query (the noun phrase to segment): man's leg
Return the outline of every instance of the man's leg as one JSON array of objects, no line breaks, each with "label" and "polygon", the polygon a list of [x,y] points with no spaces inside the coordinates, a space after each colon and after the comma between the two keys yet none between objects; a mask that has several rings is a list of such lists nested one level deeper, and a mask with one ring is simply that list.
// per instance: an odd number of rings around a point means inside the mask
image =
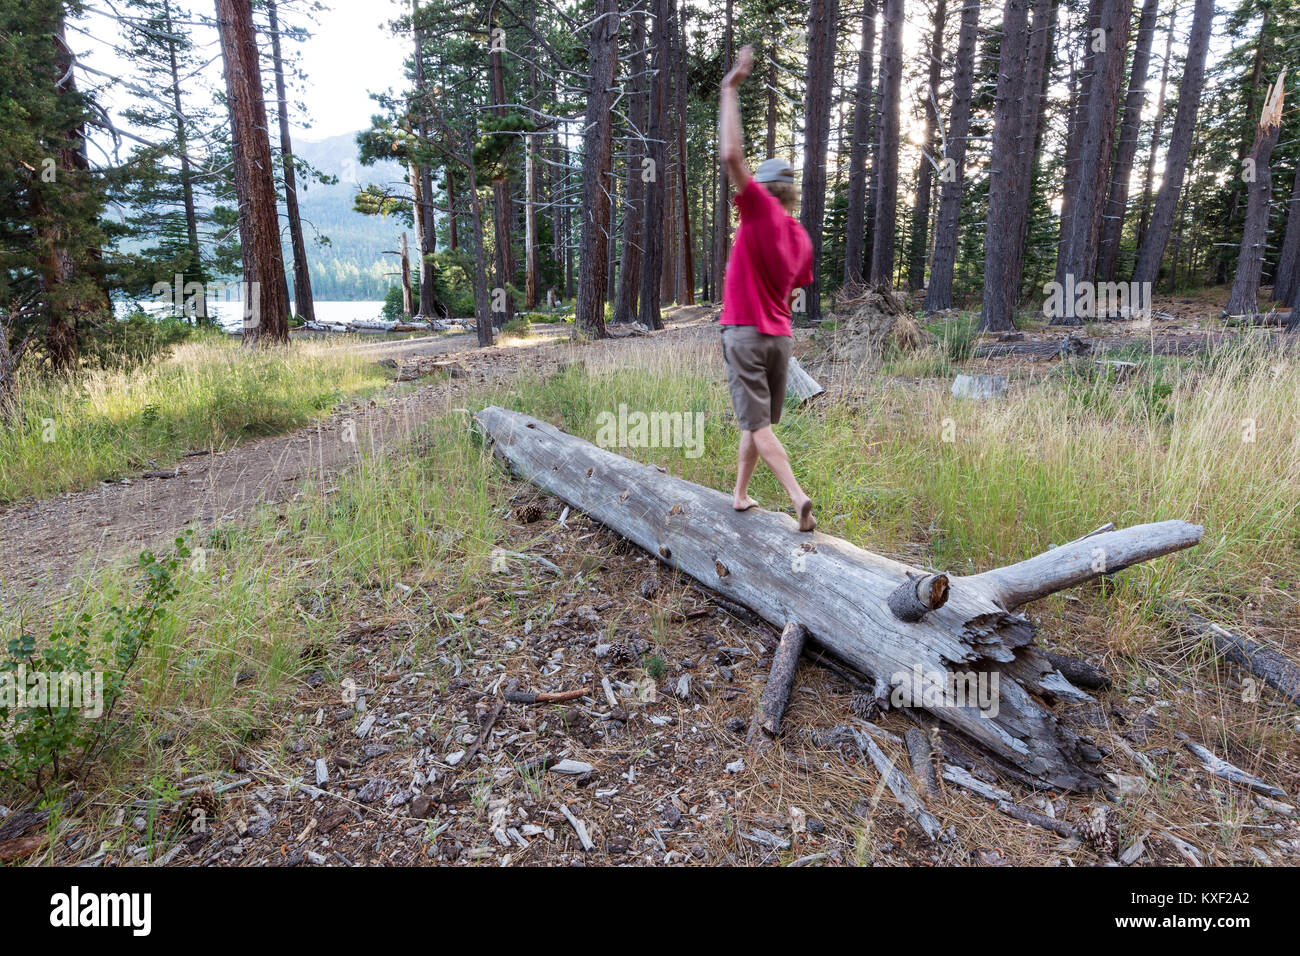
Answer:
[{"label": "man's leg", "polygon": [[748,496],[748,487],[758,460],[758,450],[754,440],[754,432],[742,429],[738,452],[737,477],[733,500],[733,507],[740,512],[755,506],[756,502]]},{"label": "man's leg", "polygon": [[772,471],[791,499],[798,517],[799,529],[803,531],[812,531],[817,524],[812,514],[812,501],[801,487],[794,475],[785,449],[772,430],[770,425],[752,432],[753,441],[759,455]]}]

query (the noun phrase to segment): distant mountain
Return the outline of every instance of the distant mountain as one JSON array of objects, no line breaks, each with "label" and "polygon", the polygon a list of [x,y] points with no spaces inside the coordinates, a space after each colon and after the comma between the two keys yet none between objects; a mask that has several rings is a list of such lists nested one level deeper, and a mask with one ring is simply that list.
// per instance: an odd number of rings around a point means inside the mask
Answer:
[{"label": "distant mountain", "polygon": [[[338,184],[329,186],[314,182],[299,185],[299,199],[314,297],[323,300],[381,300],[389,286],[398,282],[398,259],[383,252],[399,248],[401,231],[412,231],[397,219],[360,214],[353,210],[353,196],[359,188],[371,184],[401,184],[404,168],[397,162],[385,161],[369,166],[359,164],[355,132],[316,141],[299,140],[294,143],[295,153],[323,173],[340,178]],[[286,237],[286,265],[291,259]],[[329,244],[321,244],[317,239],[328,236]]]}]

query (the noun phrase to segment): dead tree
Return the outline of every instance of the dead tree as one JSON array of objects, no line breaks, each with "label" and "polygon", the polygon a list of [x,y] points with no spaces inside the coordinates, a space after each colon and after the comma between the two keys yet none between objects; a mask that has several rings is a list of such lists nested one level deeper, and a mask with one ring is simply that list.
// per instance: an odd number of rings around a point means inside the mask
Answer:
[{"label": "dead tree", "polygon": [[239,230],[245,286],[255,301],[245,300],[244,342],[248,344],[287,344],[289,305],[278,218],[277,194],[273,177],[268,127],[250,0],[216,0],[216,11],[225,71],[227,96],[234,146],[234,177],[239,209]]},{"label": "dead tree", "polygon": [[1249,188],[1247,209],[1234,281],[1226,309],[1229,314],[1253,317],[1257,311],[1257,298],[1266,248],[1271,190],[1271,156],[1279,137],[1283,106],[1285,69],[1270,89],[1256,131],[1255,140],[1243,174]]},{"label": "dead tree", "polygon": [[[496,454],[519,477],[558,497],[705,586],[781,628],[797,620],[813,639],[852,667],[891,687],[907,704],[926,710],[1020,771],[1050,786],[1081,790],[1098,786],[1098,750],[1061,722],[1045,702],[1088,698],[1049,664],[1035,644],[1035,625],[1015,611],[1030,601],[1200,542],[1202,527],[1175,520],[1090,535],[1027,560],[971,576],[933,575],[821,533],[799,534],[790,516],[769,512],[735,513],[728,495],[669,476],[656,467],[631,461],[520,413],[489,406],[474,418]],[[981,682],[996,689],[994,709],[952,690]],[[902,589],[922,606],[899,616],[891,607],[890,597]]]}]

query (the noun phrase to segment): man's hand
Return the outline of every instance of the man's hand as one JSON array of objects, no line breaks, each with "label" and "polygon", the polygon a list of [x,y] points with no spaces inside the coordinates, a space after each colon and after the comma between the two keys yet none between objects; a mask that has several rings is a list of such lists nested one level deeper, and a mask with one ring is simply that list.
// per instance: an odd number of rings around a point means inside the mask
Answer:
[{"label": "man's hand", "polygon": [[752,72],[754,62],[752,45],[746,45],[741,48],[731,71],[724,77],[723,86],[734,88],[738,87]]}]

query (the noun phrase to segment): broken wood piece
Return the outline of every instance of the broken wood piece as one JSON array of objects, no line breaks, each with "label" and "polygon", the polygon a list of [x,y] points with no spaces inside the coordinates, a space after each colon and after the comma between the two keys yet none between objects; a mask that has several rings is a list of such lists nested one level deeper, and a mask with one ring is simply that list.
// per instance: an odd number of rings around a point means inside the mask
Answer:
[{"label": "broken wood piece", "polygon": [[915,776],[918,782],[920,790],[927,796],[934,796],[938,791],[938,783],[933,758],[930,736],[916,726],[905,731],[904,739]]},{"label": "broken wood piece", "polygon": [[854,736],[859,749],[869,757],[893,794],[906,811],[917,823],[928,838],[933,842],[944,838],[943,828],[938,819],[928,812],[916,791],[907,779],[869,736],[855,732]]},{"label": "broken wood piece", "polygon": [[1015,819],[1052,832],[1066,838],[1076,838],[1080,835],[1075,828],[1067,823],[1026,809],[1004,799],[998,801],[996,805],[999,811]]},{"label": "broken wood piece", "polygon": [[792,620],[783,630],[774,656],[768,680],[763,693],[760,708],[760,725],[768,734],[775,735],[779,733],[784,713],[788,703],[799,661],[807,635],[806,628]]},{"label": "broken wood piece", "polygon": [[465,753],[462,759],[456,762],[459,766],[469,767],[473,757],[477,754],[489,735],[504,706],[505,700],[498,699],[492,709],[484,720],[479,735]]},{"label": "broken wood piece", "polygon": [[944,574],[932,574],[918,575],[913,572],[907,572],[907,579],[888,596],[887,603],[892,613],[901,621],[912,623],[922,620],[927,613],[943,606],[947,601],[950,589],[948,576]]},{"label": "broken wood piece", "polygon": [[1287,793],[1279,788],[1266,783],[1259,778],[1225,761],[1203,746],[1195,742],[1179,731],[1176,735],[1183,742],[1184,746],[1200,760],[1203,768],[1212,775],[1234,784],[1271,797],[1288,797]]},{"label": "broken wood piece", "polygon": [[1044,657],[1071,683],[1079,687],[1098,690],[1108,689],[1111,685],[1111,679],[1104,670],[1081,659],[1050,651],[1043,651]]},{"label": "broken wood piece", "polygon": [[978,779],[965,769],[953,764],[945,764],[943,772],[944,779],[971,791],[991,801],[1009,801],[1012,797],[1011,793]]},{"label": "broken wood piece", "polygon": [[505,700],[511,703],[526,704],[537,704],[560,703],[578,699],[587,695],[589,689],[585,687],[574,690],[559,692],[532,692],[510,691],[505,694]]},{"label": "broken wood piece", "polygon": [[1046,703],[1064,697],[1087,698],[1056,671],[1035,646],[1035,625],[1013,611],[1025,602],[1199,542],[1202,528],[1184,521],[1167,521],[1099,534],[1019,563],[972,576],[950,577],[948,601],[916,623],[902,623],[888,609],[888,597],[908,575],[928,573],[822,533],[799,533],[791,516],[769,511],[734,512],[730,495],[696,485],[613,453],[521,413],[490,406],[475,416],[475,424],[512,472],[591,517],[728,600],[746,607],[777,628],[797,619],[811,637],[848,666],[896,690],[912,685],[915,674],[929,687],[947,690],[952,681],[997,683],[997,713],[975,693],[960,699],[946,693],[931,701],[922,693],[909,699],[992,754],[1041,783],[1065,789],[1091,789],[1102,785],[1096,769],[1101,752],[1059,721]]},{"label": "broken wood piece", "polygon": [[583,848],[587,852],[591,852],[595,850],[595,845],[588,834],[585,824],[581,820],[574,816],[567,806],[561,803],[560,808],[562,814],[570,824],[576,833]]},{"label": "broken wood piece", "polygon": [[792,394],[796,396],[801,404],[826,392],[826,389],[817,382],[801,365],[793,355],[788,359],[787,372],[787,394]]},{"label": "broken wood piece", "polygon": [[1209,639],[1217,652],[1230,662],[1245,670],[1279,693],[1291,704],[1300,704],[1300,668],[1277,652],[1246,637],[1239,635],[1188,609],[1176,605],[1172,608],[1177,627],[1185,634],[1193,637]]}]

